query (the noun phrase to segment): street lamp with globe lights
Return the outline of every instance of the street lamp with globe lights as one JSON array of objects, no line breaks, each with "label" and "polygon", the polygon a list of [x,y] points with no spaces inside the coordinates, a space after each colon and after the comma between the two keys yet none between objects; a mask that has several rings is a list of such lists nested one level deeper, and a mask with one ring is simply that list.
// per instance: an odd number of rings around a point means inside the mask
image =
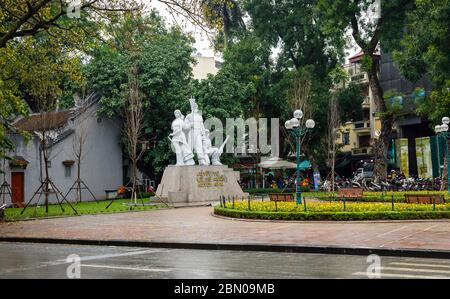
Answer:
[{"label": "street lamp with globe lights", "polygon": [[297,166],[296,179],[296,198],[297,204],[301,204],[302,200],[301,197],[300,174],[300,147],[301,137],[305,135],[308,131],[312,130],[315,126],[315,121],[309,118],[305,123],[305,128],[300,127],[300,120],[304,115],[302,110],[299,109],[294,111],[294,118],[291,119],[285,122],[285,127],[291,134],[296,141],[296,162]]},{"label": "street lamp with globe lights", "polygon": [[450,156],[448,143],[448,139],[450,136],[449,130],[450,118],[448,117],[443,117],[442,120],[442,124],[440,125],[436,125],[435,127],[435,131],[438,137],[443,137],[445,141],[446,152],[447,158],[447,183],[448,191],[450,194],[450,181],[449,160]]}]

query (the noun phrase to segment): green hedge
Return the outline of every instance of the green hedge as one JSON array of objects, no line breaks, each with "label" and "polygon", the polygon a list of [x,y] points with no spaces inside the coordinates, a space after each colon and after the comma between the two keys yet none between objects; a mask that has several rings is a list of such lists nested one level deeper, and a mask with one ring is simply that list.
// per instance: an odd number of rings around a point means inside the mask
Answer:
[{"label": "green hedge", "polygon": [[233,209],[223,208],[219,206],[215,206],[214,210],[214,214],[229,217],[251,219],[274,220],[330,220],[339,221],[362,220],[397,220],[420,219],[450,219],[450,211],[379,211],[357,212],[276,212],[254,211],[235,210]]}]

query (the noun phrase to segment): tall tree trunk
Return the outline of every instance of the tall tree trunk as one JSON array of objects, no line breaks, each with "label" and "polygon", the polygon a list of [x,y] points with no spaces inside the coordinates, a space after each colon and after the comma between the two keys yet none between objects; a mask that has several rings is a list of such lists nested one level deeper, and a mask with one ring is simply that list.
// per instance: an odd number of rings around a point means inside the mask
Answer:
[{"label": "tall tree trunk", "polygon": [[387,109],[383,94],[383,90],[380,84],[378,76],[379,61],[372,56],[372,65],[368,73],[369,83],[374,101],[376,113],[381,113],[380,117],[381,125],[381,133],[379,137],[375,139],[373,147],[374,155],[374,171],[375,181],[386,180],[387,176],[388,153],[388,149],[390,141],[393,124],[393,117],[391,113],[386,113]]},{"label": "tall tree trunk", "polygon": [[[441,188],[439,188],[443,191],[448,189],[448,183],[449,185],[448,179],[449,163],[448,158],[450,155],[446,151],[444,157],[443,170],[441,176]],[[447,144],[446,143],[447,149],[446,147],[447,151],[450,150],[450,144],[449,140],[446,140]]]},{"label": "tall tree trunk", "polygon": [[[81,196],[81,174],[80,176],[81,170],[81,159],[78,159],[77,162],[77,196],[77,202],[81,202],[82,201]],[[80,148],[81,150],[81,145]]]},{"label": "tall tree trunk", "polygon": [[135,204],[137,204],[137,162],[134,160],[132,160],[132,194],[131,194]]},{"label": "tall tree trunk", "polygon": [[48,214],[48,210],[49,200],[48,201],[49,193],[49,177],[48,164],[49,160],[47,148],[47,144],[46,139],[45,141],[46,135],[44,131],[42,135],[43,139],[41,144],[44,163],[45,176],[44,183],[44,187],[43,185],[44,190],[45,204],[45,208],[46,214]]}]

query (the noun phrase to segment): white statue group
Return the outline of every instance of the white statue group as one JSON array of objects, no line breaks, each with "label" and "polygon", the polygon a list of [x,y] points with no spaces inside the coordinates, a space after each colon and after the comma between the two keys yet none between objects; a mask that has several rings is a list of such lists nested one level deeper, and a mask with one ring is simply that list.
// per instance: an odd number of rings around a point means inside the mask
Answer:
[{"label": "white statue group", "polygon": [[198,109],[198,106],[194,99],[190,99],[191,111],[185,118],[179,109],[174,111],[175,119],[171,124],[172,132],[169,136],[176,153],[176,166],[191,165],[195,165],[194,156],[194,152],[197,156],[199,165],[222,165],[220,161],[220,157],[223,151],[223,148],[228,139],[224,142],[220,148],[213,147],[209,135],[209,130],[205,129],[202,116]]}]

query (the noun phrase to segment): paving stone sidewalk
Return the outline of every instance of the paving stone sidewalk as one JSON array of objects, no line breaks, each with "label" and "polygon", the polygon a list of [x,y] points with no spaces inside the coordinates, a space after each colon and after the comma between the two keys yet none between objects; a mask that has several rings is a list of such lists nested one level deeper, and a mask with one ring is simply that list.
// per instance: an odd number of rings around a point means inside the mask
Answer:
[{"label": "paving stone sidewalk", "polygon": [[189,243],[238,244],[253,244],[350,247],[355,248],[363,247],[367,248],[406,249],[426,249],[450,251],[450,220],[418,221],[338,222],[274,222],[233,220],[211,216],[212,207],[189,208],[167,209],[125,213],[96,215],[85,215],[77,217],[46,219],[5,223],[0,223],[0,237],[59,238],[67,239],[114,240]]}]

